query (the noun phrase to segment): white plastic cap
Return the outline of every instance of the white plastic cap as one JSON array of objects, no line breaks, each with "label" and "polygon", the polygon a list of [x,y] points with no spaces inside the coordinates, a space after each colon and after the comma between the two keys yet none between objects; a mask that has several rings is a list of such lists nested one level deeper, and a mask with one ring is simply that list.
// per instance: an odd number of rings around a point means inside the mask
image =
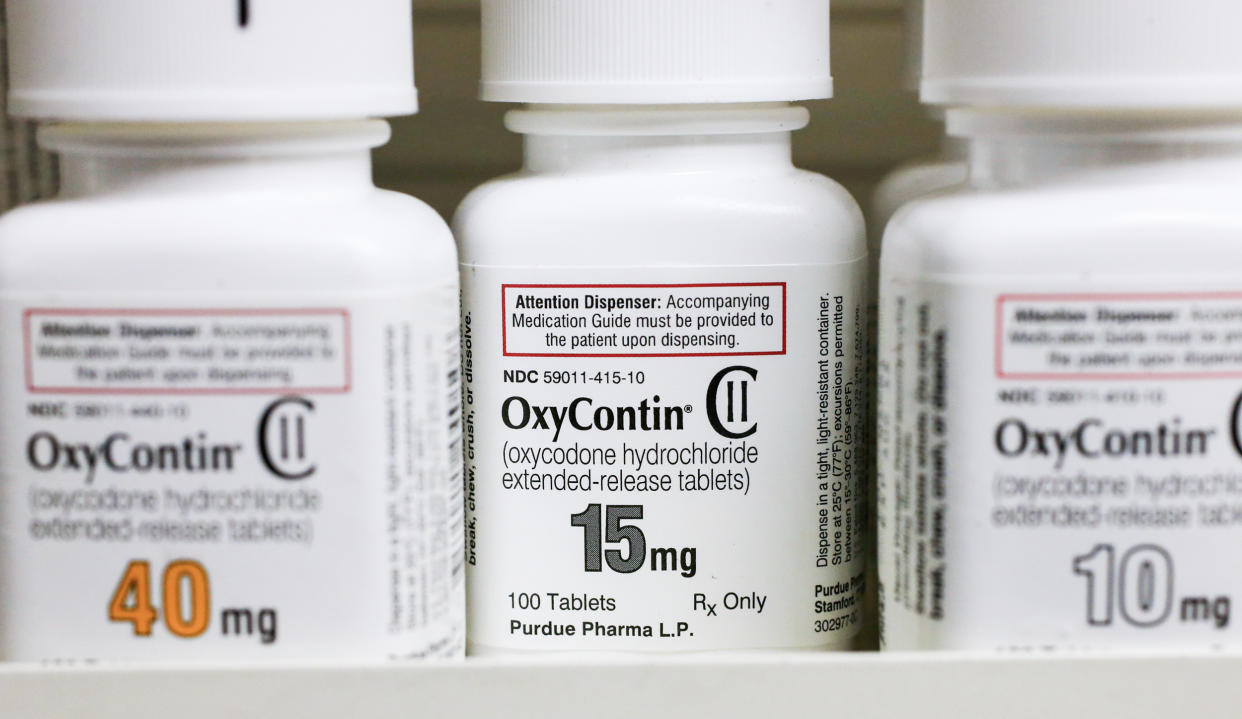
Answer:
[{"label": "white plastic cap", "polygon": [[311,120],[377,117],[413,113],[417,108],[412,56],[412,13],[410,0],[7,0],[10,65],[10,111],[13,115],[44,119],[118,121],[222,121]]},{"label": "white plastic cap", "polygon": [[1198,109],[1242,107],[1242,0],[926,0],[922,96],[925,102],[947,105],[1137,109]]},{"label": "white plastic cap", "polygon": [[829,0],[482,0],[483,49],[481,97],[489,101],[561,104],[666,104],[767,102],[831,98]]}]

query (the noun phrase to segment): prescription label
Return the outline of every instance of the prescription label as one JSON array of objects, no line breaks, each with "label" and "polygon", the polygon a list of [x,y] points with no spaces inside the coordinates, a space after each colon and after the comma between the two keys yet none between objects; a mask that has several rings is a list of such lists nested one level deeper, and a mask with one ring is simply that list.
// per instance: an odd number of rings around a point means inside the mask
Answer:
[{"label": "prescription label", "polygon": [[899,278],[882,309],[879,531],[884,641],[889,648],[1046,649],[1151,647],[1206,648],[1233,643],[1232,602],[1242,588],[1242,567],[1219,549],[1242,536],[1242,294],[1224,288],[1181,292],[1177,287],[1102,287],[1085,294],[1053,282],[1001,287]]},{"label": "prescription label", "polygon": [[650,651],[840,647],[859,630],[863,582],[861,430],[864,409],[865,301],[862,292],[863,263],[824,266],[741,268],[582,268],[566,270],[464,266],[467,560],[470,595],[470,645],[475,651],[552,649]]},{"label": "prescription label", "polygon": [[194,660],[238,657],[375,659],[460,654],[463,642],[458,338],[453,289],[440,290],[235,301],[152,303],[149,297],[109,296],[71,304],[52,297],[7,296],[0,305],[0,334],[9,349],[0,359],[0,496],[4,531],[0,554],[0,657],[11,660]]}]

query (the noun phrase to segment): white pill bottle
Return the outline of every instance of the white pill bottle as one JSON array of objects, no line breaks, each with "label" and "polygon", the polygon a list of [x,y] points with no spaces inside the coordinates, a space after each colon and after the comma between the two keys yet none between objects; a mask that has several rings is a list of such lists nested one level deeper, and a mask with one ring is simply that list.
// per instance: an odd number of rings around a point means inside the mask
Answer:
[{"label": "white pill bottle", "polygon": [[373,187],[369,151],[388,139],[387,124],[365,118],[413,112],[410,15],[408,2],[146,0],[11,0],[8,5],[14,113],[46,121],[40,142],[61,157],[60,197],[13,211],[0,220],[0,654],[3,660],[360,660],[461,654],[463,632],[455,250],[447,226],[424,203]]},{"label": "white pill bottle", "polygon": [[1218,0],[927,0],[924,100],[950,106],[949,131],[968,142],[970,180],[961,190],[915,202],[897,215],[885,237],[882,273],[879,539],[883,642],[888,649],[1201,649],[1239,644],[1230,606],[1242,587],[1242,561],[1224,548],[1242,539],[1238,508],[1242,497],[1242,353],[1238,352],[1242,319],[1242,50],[1236,40],[1242,5]]},{"label": "white pill bottle", "polygon": [[[869,295],[869,368],[870,396],[869,415],[874,415],[876,398],[875,370],[878,350],[879,274],[883,238],[886,227],[899,210],[913,200],[962,184],[966,180],[965,147],[961,140],[942,134],[933,153],[914,158],[896,167],[883,177],[871,196],[867,216],[869,267],[868,281]],[[916,93],[921,77],[923,0],[905,0],[905,89]],[[875,442],[868,447],[868,473],[872,478],[875,473],[874,456]],[[937,124],[943,124],[944,108],[931,108],[928,114]],[[874,517],[875,482],[871,481],[871,507],[868,516]],[[869,609],[874,612],[876,597],[874,591],[868,597]],[[873,579],[876,565],[873,560],[869,566]],[[874,590],[876,583],[872,581],[867,589]]]},{"label": "white pill bottle", "polygon": [[456,218],[463,272],[469,648],[471,652],[606,651],[655,652],[843,648],[860,628],[863,561],[861,442],[864,382],[866,252],[861,212],[839,184],[791,165],[791,132],[807,124],[808,113],[788,101],[830,96],[828,2],[798,0],[604,0],[584,4],[545,0],[485,0],[483,99],[528,103],[507,116],[507,127],[525,136],[525,166],[520,173],[488,183],[467,197]]}]

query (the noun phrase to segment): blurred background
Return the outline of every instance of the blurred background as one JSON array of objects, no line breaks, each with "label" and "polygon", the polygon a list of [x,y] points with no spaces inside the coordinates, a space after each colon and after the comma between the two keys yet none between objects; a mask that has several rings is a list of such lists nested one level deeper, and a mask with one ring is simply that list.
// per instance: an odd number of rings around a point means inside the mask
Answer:
[{"label": "blurred background", "polygon": [[[416,69],[422,109],[419,115],[393,121],[394,140],[376,153],[376,184],[423,198],[447,218],[469,190],[490,178],[516,170],[521,162],[521,138],[503,129],[502,118],[509,105],[485,104],[476,100],[480,41],[478,0],[414,0]],[[903,161],[935,152],[939,128],[929,120],[907,88],[903,0],[833,0],[833,69],[837,98],[827,101],[805,103],[812,110],[812,125],[794,135],[795,161],[802,167],[826,174],[843,183],[865,207],[875,186],[885,173]],[[3,127],[8,155],[0,159],[0,209],[53,194],[56,183],[55,163],[35,148],[33,127],[7,118]]]},{"label": "blurred background", "polygon": [[[479,67],[479,0],[414,0],[416,69],[422,109],[418,116],[395,120],[393,142],[376,153],[377,184],[421,197],[448,218],[468,190],[492,177],[514,171],[521,164],[521,139],[503,128],[502,117],[509,105],[485,104],[475,99]],[[902,0],[833,0],[833,69],[837,98],[828,101],[805,103],[812,111],[812,125],[794,135],[795,161],[802,167],[824,173],[844,184],[865,205],[874,187],[886,172],[903,161],[935,152],[939,128],[927,119],[913,93],[904,89],[904,16]]]}]

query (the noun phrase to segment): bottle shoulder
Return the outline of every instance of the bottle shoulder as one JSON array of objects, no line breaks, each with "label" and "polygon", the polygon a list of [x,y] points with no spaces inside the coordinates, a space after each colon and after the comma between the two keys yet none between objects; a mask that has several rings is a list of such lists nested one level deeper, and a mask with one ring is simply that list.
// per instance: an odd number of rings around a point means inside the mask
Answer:
[{"label": "bottle shoulder", "polygon": [[986,189],[966,187],[916,199],[899,209],[884,234],[882,260],[886,270],[903,268],[924,273],[1074,273],[1220,270],[1221,262],[1242,262],[1242,207],[1236,199],[1242,187],[1232,182],[1228,188],[1156,183],[1136,185],[1112,184],[1051,185],[1019,188]]},{"label": "bottle shoulder", "polygon": [[792,169],[787,171],[739,172],[518,174],[492,180],[470,193],[456,213],[453,224],[464,262],[483,264],[520,264],[533,258],[563,262],[567,264],[633,262],[678,264],[842,261],[864,255],[862,216],[857,204],[842,186],[821,174]]},{"label": "bottle shoulder", "polygon": [[873,215],[881,222],[885,222],[893,216],[897,210],[909,202],[932,193],[942,191],[965,183],[969,177],[966,162],[946,158],[934,157],[908,163],[897,167],[882,178],[872,196]]},{"label": "bottle shoulder", "polygon": [[18,207],[0,216],[0,234],[17,235],[35,225],[40,229],[79,234],[85,229],[107,232],[120,228],[131,234],[161,238],[169,228],[185,231],[204,222],[212,226],[224,226],[233,229],[248,224],[259,237],[279,237],[278,229],[295,222],[299,226],[337,218],[357,224],[377,234],[392,230],[394,223],[403,228],[414,226],[432,233],[447,230],[447,223],[426,203],[409,195],[373,187],[349,192],[271,192],[165,196],[159,195],[121,194],[47,199]]},{"label": "bottle shoulder", "polygon": [[455,247],[447,224],[426,204],[414,198],[378,189],[345,195],[308,196],[291,199],[283,195],[179,197],[97,197],[55,199],[15,209],[0,218],[0,286],[46,286],[73,282],[97,286],[122,283],[138,286],[247,286],[269,284],[343,285],[396,282],[437,268],[440,274],[455,263]]},{"label": "bottle shoulder", "polygon": [[868,234],[873,255],[879,253],[884,232],[897,211],[912,201],[965,183],[968,178],[968,169],[965,162],[945,157],[932,157],[907,163],[896,168],[882,178],[871,197]]}]

